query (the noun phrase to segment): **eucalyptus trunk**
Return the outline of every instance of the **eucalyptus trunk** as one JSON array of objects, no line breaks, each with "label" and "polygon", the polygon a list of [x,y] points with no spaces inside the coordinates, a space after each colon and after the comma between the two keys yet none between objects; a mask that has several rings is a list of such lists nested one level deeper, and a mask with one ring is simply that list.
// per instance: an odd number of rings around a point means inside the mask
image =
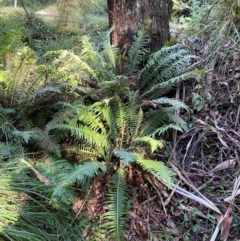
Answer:
[{"label": "eucalyptus trunk", "polygon": [[133,41],[134,36],[140,28],[141,24],[146,23],[148,27],[149,46],[151,51],[155,51],[161,48],[165,42],[170,39],[169,22],[171,17],[172,7],[173,5],[172,0],[108,0],[109,22],[110,27],[114,27],[114,30],[111,36],[111,43],[117,46],[123,51],[129,47]]}]

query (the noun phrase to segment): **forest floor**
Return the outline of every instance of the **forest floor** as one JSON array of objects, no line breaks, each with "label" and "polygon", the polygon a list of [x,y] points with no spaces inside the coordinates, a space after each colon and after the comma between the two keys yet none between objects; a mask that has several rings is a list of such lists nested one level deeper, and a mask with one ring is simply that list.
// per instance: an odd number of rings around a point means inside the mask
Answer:
[{"label": "forest floor", "polygon": [[[55,20],[57,19],[59,14],[58,13],[57,9],[55,7],[49,6],[49,7],[36,11],[35,14],[40,17],[46,20]],[[24,8],[20,7],[15,8],[13,7],[2,7],[1,9],[0,7],[0,12],[3,13],[11,14],[12,13],[16,13],[24,14],[25,12]]]}]

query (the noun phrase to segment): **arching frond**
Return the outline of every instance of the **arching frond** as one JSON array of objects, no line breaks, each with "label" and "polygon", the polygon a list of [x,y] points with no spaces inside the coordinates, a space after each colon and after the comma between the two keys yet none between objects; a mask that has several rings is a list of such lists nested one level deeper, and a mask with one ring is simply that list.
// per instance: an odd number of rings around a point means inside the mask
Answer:
[{"label": "arching frond", "polygon": [[154,174],[154,176],[160,180],[164,180],[165,181],[170,185],[172,182],[172,177],[174,176],[174,172],[163,163],[159,161],[157,161],[145,159],[138,158],[137,161],[138,164],[145,170]]},{"label": "arching frond", "polygon": [[121,241],[125,240],[124,235],[124,227],[126,222],[127,214],[128,201],[127,192],[127,187],[126,182],[124,176],[123,170],[119,169],[112,177],[110,183],[110,190],[108,196],[107,207],[107,211],[105,215],[106,220],[106,224],[105,224],[109,232],[109,236],[115,240],[117,241]]},{"label": "arching frond", "polygon": [[155,135],[159,135],[163,134],[167,131],[171,129],[176,130],[182,132],[183,130],[183,128],[176,124],[165,124],[160,127],[154,130],[156,131],[152,132],[151,136],[154,137]]},{"label": "arching frond", "polygon": [[186,69],[192,61],[196,59],[196,56],[191,55],[190,53],[179,44],[168,47],[164,47],[151,55],[145,66],[141,71],[137,79],[137,81],[140,86],[141,92],[140,96],[146,98],[152,99],[161,97],[162,95],[166,93],[174,86],[182,81],[187,79],[199,77],[200,74],[196,71],[186,71]]},{"label": "arching frond", "polygon": [[116,149],[115,148],[114,153],[121,161],[121,163],[123,166],[124,169],[129,163],[137,161],[136,160],[136,156],[133,154],[129,152],[124,150],[125,149]]},{"label": "arching frond", "polygon": [[128,67],[127,73],[130,77],[133,73],[137,73],[140,69],[140,65],[145,59],[149,52],[146,47],[147,39],[148,38],[147,33],[146,24],[143,24],[137,34],[134,38],[134,40],[127,53],[127,57]]},{"label": "arching frond", "polygon": [[77,180],[81,185],[81,183],[85,183],[87,178],[92,178],[100,172],[100,171],[105,172],[106,170],[106,166],[97,161],[93,162],[86,162],[82,164],[75,166],[71,169],[71,172],[67,172],[65,171],[61,178],[58,181],[58,182],[54,188],[54,190],[52,194],[52,198],[60,200],[65,203],[69,203],[69,199],[68,192],[71,191],[71,187]]},{"label": "arching frond", "polygon": [[143,143],[149,145],[151,150],[151,152],[153,152],[157,150],[158,148],[161,149],[165,146],[164,145],[162,141],[158,140],[155,139],[149,136],[144,136],[146,137],[139,137],[134,140],[134,143],[138,145]]},{"label": "arching frond", "polygon": [[151,87],[146,89],[142,92],[140,97],[143,98],[149,98],[151,99],[158,98],[169,92],[172,88],[173,87],[185,80],[199,77],[199,75],[198,71],[190,71],[192,72],[187,72],[182,74],[175,77],[171,77],[168,79],[155,84],[151,84]]},{"label": "arching frond", "polygon": [[107,65],[109,65],[112,71],[116,75],[118,74],[118,70],[117,61],[119,51],[117,47],[112,45],[111,46],[110,39],[110,35],[112,31],[112,29],[110,29],[107,34],[106,37],[106,39],[104,43],[103,58],[105,61]]},{"label": "arching frond", "polygon": [[181,101],[174,99],[172,99],[163,97],[161,98],[152,100],[153,103],[162,105],[167,104],[172,106],[176,109],[174,110],[178,110],[182,108],[183,109],[188,110],[188,107]]},{"label": "arching frond", "polygon": [[56,140],[53,135],[49,135],[45,133],[45,132],[40,129],[36,129],[34,130],[38,136],[37,145],[39,145],[43,150],[48,151],[55,154],[59,157],[61,156],[61,148],[59,144]]}]

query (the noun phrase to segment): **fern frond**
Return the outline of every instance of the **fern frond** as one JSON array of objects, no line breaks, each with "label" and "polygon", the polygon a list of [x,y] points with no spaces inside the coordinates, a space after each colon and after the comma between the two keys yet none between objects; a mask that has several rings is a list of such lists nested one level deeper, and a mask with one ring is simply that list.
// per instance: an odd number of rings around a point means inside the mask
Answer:
[{"label": "fern frond", "polygon": [[156,178],[160,179],[158,180],[163,180],[167,182],[169,186],[172,182],[172,179],[174,175],[174,172],[163,163],[163,162],[151,160],[138,158],[137,161],[138,164],[145,170],[149,172],[152,172]]},{"label": "fern frond", "polygon": [[102,81],[99,85],[101,89],[100,90],[101,93],[104,98],[106,98],[114,96],[115,94],[117,95],[121,95],[127,93],[129,81],[127,77],[121,76],[115,76],[111,79],[113,80],[106,81]]},{"label": "fern frond", "polygon": [[5,159],[9,158],[13,159],[17,157],[22,155],[23,153],[21,147],[18,143],[10,142],[12,143],[0,142],[0,159],[4,160]]},{"label": "fern frond", "polygon": [[113,112],[115,116],[116,126],[116,127],[118,134],[118,144],[121,149],[123,144],[126,136],[126,130],[128,126],[127,118],[128,108],[129,107],[124,106],[124,104],[123,104],[118,96],[115,96],[115,102],[113,108]]},{"label": "fern frond", "polygon": [[107,37],[104,44],[103,58],[107,64],[111,67],[113,73],[118,74],[117,65],[117,57],[119,53],[119,49],[115,46],[111,45],[110,40],[110,35],[112,31],[112,29],[110,29],[106,35]]},{"label": "fern frond", "polygon": [[96,160],[100,158],[104,158],[106,156],[104,156],[107,150],[99,147],[95,147],[88,144],[90,143],[81,143],[79,144],[78,142],[74,143],[71,142],[69,146],[64,146],[63,149],[64,153],[69,154],[73,154],[79,158],[76,160],[78,163],[82,163],[86,161],[92,161]]},{"label": "fern frond", "polygon": [[24,140],[27,144],[31,138],[32,139],[37,140],[38,138],[38,136],[36,132],[32,131],[20,131],[16,129],[12,131],[12,133],[16,138],[20,138]]},{"label": "fern frond", "polygon": [[106,166],[97,161],[93,161],[95,162],[86,162],[82,164],[75,166],[73,171],[72,173],[68,173],[62,181],[61,184],[63,187],[65,186],[72,185],[77,179],[80,183],[81,182],[88,177],[88,178],[92,178],[93,177],[100,172],[98,171],[100,170],[103,172],[107,171],[106,170]]},{"label": "fern frond", "polygon": [[[83,35],[82,40],[82,45],[81,58],[83,62],[84,63],[90,67],[92,69],[88,69],[88,74],[89,72],[90,77],[92,77],[98,82],[100,82],[104,80],[110,80],[112,75],[112,72],[110,67],[108,72],[107,70],[106,72],[107,65],[106,61],[104,59],[93,45],[89,40],[89,38]],[[107,34],[107,39],[104,43],[108,45],[108,44],[109,38]],[[106,46],[102,47],[105,48]]]},{"label": "fern frond", "polygon": [[[152,111],[146,114],[140,129],[138,133],[137,137],[151,136],[155,131],[155,130],[159,128],[163,125],[169,122],[169,114],[174,114],[175,112],[176,111],[170,112],[166,111],[166,108],[168,111],[168,107],[157,110],[153,111]],[[173,110],[175,110],[174,107]]]},{"label": "fern frond", "polygon": [[124,235],[124,229],[126,221],[127,209],[128,198],[127,195],[127,187],[126,182],[124,176],[123,170],[119,169],[112,177],[110,181],[110,191],[108,195],[107,207],[107,211],[105,215],[106,221],[107,219],[106,224],[105,224],[108,230],[110,235],[109,236],[115,240],[117,241],[121,241],[125,240]]},{"label": "fern frond", "polygon": [[44,87],[37,91],[31,95],[29,96],[28,100],[30,101],[34,101],[39,98],[42,97],[47,96],[47,97],[49,100],[51,95],[59,94],[63,93],[61,91],[58,87],[54,86],[46,86],[48,87]]},{"label": "fern frond", "polygon": [[13,53],[19,48],[23,47],[24,45],[22,41],[22,37],[23,35],[20,29],[10,29],[7,34],[2,37],[4,38],[1,38],[0,43],[1,48],[0,51],[0,62],[2,63],[6,63],[6,57],[8,53]]},{"label": "fern frond", "polygon": [[40,129],[35,129],[33,130],[37,133],[38,137],[37,143],[43,150],[48,151],[52,153],[55,153],[59,158],[61,155],[61,148],[60,146],[55,139],[53,135],[49,135],[45,133],[45,132]]},{"label": "fern frond", "polygon": [[186,121],[179,116],[175,114],[176,115],[171,115],[170,117],[170,121],[171,121],[176,125],[180,127],[180,129],[184,130],[182,131],[187,131],[188,129],[188,127]]},{"label": "fern frond", "polygon": [[199,77],[199,71],[191,71],[187,72],[186,69],[192,61],[196,59],[197,57],[191,54],[179,44],[168,47],[164,47],[151,55],[145,67],[141,71],[137,79],[139,85],[141,90],[140,98],[147,98],[151,99],[158,98],[166,93],[174,86],[182,81],[187,79]]},{"label": "fern frond", "polygon": [[99,171],[105,172],[106,170],[106,166],[97,161],[94,162],[86,162],[82,164],[75,166],[71,169],[71,172],[67,172],[65,171],[60,179],[58,179],[58,183],[57,184],[54,188],[54,190],[52,194],[52,198],[55,199],[60,200],[65,203],[68,204],[69,202],[70,196],[68,196],[69,191],[71,194],[72,192],[71,186],[77,181],[84,184],[87,178],[92,178],[99,173]]},{"label": "fern frond", "polygon": [[149,89],[144,89],[146,90],[142,92],[140,98],[148,98],[152,99],[160,97],[165,94],[171,90],[173,86],[175,86],[185,80],[193,78],[198,78],[199,76],[199,72],[197,71],[190,71],[192,72],[187,72],[177,76],[173,76],[169,79],[156,84],[151,86]]},{"label": "fern frond", "polygon": [[156,131],[152,132],[151,136],[154,137],[154,136],[163,134],[167,131],[171,129],[176,130],[182,132],[184,129],[179,126],[180,125],[174,124],[166,124],[162,126],[154,130]]},{"label": "fern frond", "polygon": [[57,124],[61,124],[65,122],[65,121],[70,119],[76,116],[76,110],[72,105],[65,103],[59,108],[63,108],[63,110],[61,110],[56,113],[52,116],[53,119],[47,123],[47,125],[45,127],[45,132],[48,133],[49,133],[50,130],[54,129]]},{"label": "fern frond", "polygon": [[182,108],[183,109],[187,110],[189,109],[188,106],[181,101],[174,99],[172,99],[163,97],[161,98],[152,100],[153,103],[162,105],[166,104],[170,105],[176,109],[174,110],[178,110]]},{"label": "fern frond", "polygon": [[138,72],[140,69],[140,65],[144,60],[144,59],[149,52],[146,47],[147,37],[147,31],[146,24],[143,24],[137,34],[134,38],[134,40],[127,53],[128,57],[127,55],[128,69],[127,74],[131,76],[134,73]]},{"label": "fern frond", "polygon": [[73,120],[65,124],[59,124],[55,125],[55,129],[58,129],[66,132],[66,133],[70,132],[70,134],[76,138],[76,139],[88,142],[88,143],[93,146],[97,145],[96,146],[104,148],[104,147],[108,146],[108,141],[106,140],[106,136],[105,136],[100,133],[94,131],[90,128],[87,126],[79,126],[75,123],[77,122]]},{"label": "fern frond", "polygon": [[123,166],[123,168],[127,166],[130,162],[132,162],[136,161],[136,156],[133,154],[124,150],[125,149],[116,149],[115,148],[114,153],[119,159],[120,157],[121,162]]},{"label": "fern frond", "polygon": [[152,153],[158,149],[158,148],[162,149],[164,146],[163,142],[159,140],[157,140],[149,136],[144,136],[146,137],[139,137],[134,140],[134,143],[138,145],[144,143],[150,146],[151,151]]}]

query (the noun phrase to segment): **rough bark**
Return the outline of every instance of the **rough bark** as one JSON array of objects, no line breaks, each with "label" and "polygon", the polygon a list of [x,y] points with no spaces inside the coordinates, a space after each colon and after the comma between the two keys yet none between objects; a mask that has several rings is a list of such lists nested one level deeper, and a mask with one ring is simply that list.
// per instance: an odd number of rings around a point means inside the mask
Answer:
[{"label": "rough bark", "polygon": [[115,27],[111,37],[112,44],[116,45],[122,50],[124,50],[130,46],[132,42],[135,35],[139,29],[142,23],[147,23],[148,25],[149,46],[151,51],[155,51],[161,48],[165,42],[170,39],[169,24],[173,3],[172,5],[172,0],[108,0],[109,18],[109,25]]}]

